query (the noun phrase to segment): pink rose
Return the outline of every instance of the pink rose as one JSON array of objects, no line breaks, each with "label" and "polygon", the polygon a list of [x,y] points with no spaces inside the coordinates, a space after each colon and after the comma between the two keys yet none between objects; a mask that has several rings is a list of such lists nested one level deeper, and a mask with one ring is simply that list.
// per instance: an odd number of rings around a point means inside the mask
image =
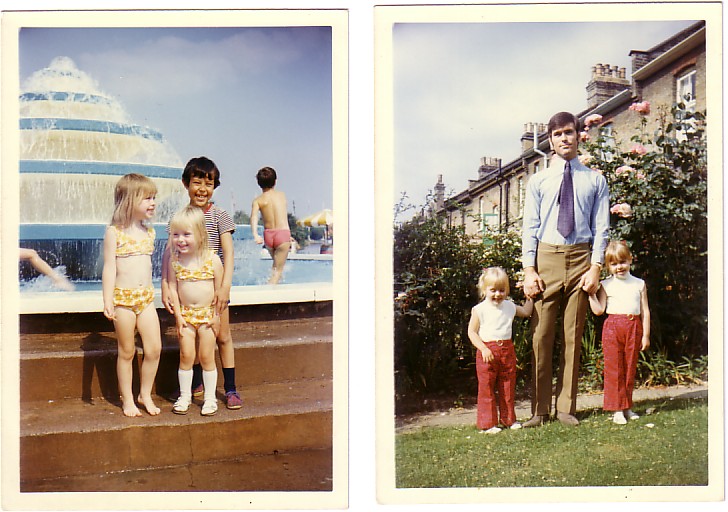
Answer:
[{"label": "pink rose", "polygon": [[588,166],[590,162],[591,162],[593,158],[591,155],[587,154],[585,155],[579,155],[578,159],[583,165]]},{"label": "pink rose", "polygon": [[630,151],[631,153],[636,154],[641,156],[646,154],[647,150],[644,145],[638,143],[638,144],[633,145]]},{"label": "pink rose", "polygon": [[626,203],[620,203],[613,205],[610,209],[610,213],[615,214],[621,217],[626,218],[631,217],[633,213],[630,205]]},{"label": "pink rose", "polygon": [[637,103],[633,103],[629,108],[629,110],[632,110],[637,112],[640,114],[644,115],[648,115],[650,112],[650,105],[649,101],[642,101],[644,102]]},{"label": "pink rose", "polygon": [[597,124],[601,122],[603,118],[601,115],[597,114],[593,114],[586,117],[584,122],[585,126],[587,129],[591,126],[595,124]]},{"label": "pink rose", "polygon": [[640,171],[635,173],[635,177],[638,179],[643,180],[647,177],[646,176],[644,173]]},{"label": "pink rose", "polygon": [[579,135],[580,141],[581,142],[585,142],[591,139],[587,131],[581,131]]},{"label": "pink rose", "polygon": [[619,175],[623,173],[634,172],[633,168],[629,166],[621,166],[616,169],[615,170],[615,175]]}]

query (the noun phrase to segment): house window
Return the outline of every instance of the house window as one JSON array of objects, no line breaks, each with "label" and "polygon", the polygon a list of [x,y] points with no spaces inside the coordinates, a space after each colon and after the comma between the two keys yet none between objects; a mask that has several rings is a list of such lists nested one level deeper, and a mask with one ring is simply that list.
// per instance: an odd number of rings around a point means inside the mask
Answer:
[{"label": "house window", "polygon": [[697,73],[695,69],[682,75],[677,78],[676,86],[677,95],[675,100],[679,103],[685,103],[686,109],[694,112],[696,107],[696,77]]},{"label": "house window", "polygon": [[602,155],[601,154],[602,159],[608,162],[612,161],[614,157],[614,151],[616,144],[613,127],[611,122],[600,127],[600,144]]},{"label": "house window", "polygon": [[[696,79],[697,73],[694,69],[676,77],[676,102],[681,103],[685,106],[685,110],[689,112],[695,112],[697,103],[696,98]],[[676,138],[680,141],[685,141],[690,134],[696,132],[695,119],[689,119],[685,121],[685,128],[676,130]]]}]

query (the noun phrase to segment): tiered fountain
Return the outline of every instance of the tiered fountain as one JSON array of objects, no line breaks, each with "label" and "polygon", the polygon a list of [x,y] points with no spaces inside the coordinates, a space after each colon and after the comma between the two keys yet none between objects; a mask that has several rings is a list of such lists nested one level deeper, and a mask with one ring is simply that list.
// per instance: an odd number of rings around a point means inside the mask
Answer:
[{"label": "tiered fountain", "polygon": [[20,241],[22,247],[34,248],[53,266],[65,266],[68,276],[74,280],[99,280],[102,263],[100,242],[113,210],[113,189],[119,178],[125,174],[135,172],[153,179],[158,187],[157,204],[158,244],[165,241],[164,225],[174,211],[185,204],[187,197],[181,182],[182,161],[159,132],[133,123],[118,101],[101,92],[95,80],[77,68],[72,60],[66,57],[58,57],[46,68],[33,73],[23,85],[20,96]]}]

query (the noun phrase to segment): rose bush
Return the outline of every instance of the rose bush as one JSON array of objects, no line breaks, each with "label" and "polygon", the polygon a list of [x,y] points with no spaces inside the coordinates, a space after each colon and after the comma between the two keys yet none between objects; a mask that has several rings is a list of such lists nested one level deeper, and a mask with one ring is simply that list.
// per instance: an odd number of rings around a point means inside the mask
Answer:
[{"label": "rose bush", "polygon": [[651,110],[648,102],[635,103],[630,109],[641,114],[638,135],[632,137],[629,152],[610,147],[609,160],[603,150],[606,141],[600,136],[584,144],[581,148],[592,157],[591,166],[599,168],[609,183],[612,208],[611,238],[627,241],[634,255],[634,274],[646,280],[652,315],[652,339],[656,350],[663,350],[667,357],[676,361],[685,356],[700,356],[707,353],[707,157],[705,135],[703,131],[705,113],[687,111],[680,103],[669,109],[657,109],[658,128],[652,135],[644,134],[647,118]]}]

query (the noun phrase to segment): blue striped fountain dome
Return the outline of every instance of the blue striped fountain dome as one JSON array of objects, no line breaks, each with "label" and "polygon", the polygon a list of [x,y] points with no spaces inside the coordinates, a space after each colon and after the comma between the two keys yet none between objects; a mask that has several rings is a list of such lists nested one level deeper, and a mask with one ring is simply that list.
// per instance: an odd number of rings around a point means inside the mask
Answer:
[{"label": "blue striped fountain dome", "polygon": [[163,142],[164,138],[160,132],[147,127],[143,127],[138,125],[105,121],[78,119],[56,118],[20,118],[20,130],[41,130],[80,131],[125,135],[139,136],[144,138]]},{"label": "blue striped fountain dome", "polygon": [[74,174],[97,175],[112,175],[121,176],[131,173],[138,173],[153,178],[181,179],[182,173],[182,168],[147,164],[124,163],[89,161],[44,160],[19,160],[19,172],[31,174]]}]

